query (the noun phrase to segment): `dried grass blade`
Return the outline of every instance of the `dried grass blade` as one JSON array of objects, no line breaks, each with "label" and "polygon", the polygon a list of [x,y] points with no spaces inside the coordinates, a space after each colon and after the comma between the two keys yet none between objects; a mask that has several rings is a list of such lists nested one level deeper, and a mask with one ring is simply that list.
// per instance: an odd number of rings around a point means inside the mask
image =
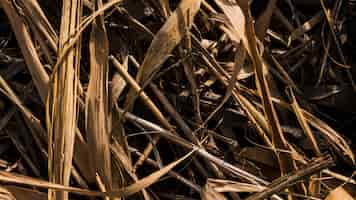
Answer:
[{"label": "dried grass blade", "polygon": [[334,178],[341,181],[345,183],[356,185],[356,181],[352,177],[348,177],[332,171],[328,169],[326,169],[322,171],[322,173]]},{"label": "dried grass blade", "polygon": [[[53,81],[50,94],[47,103],[47,122],[49,141],[48,161],[49,171],[48,170],[50,182],[62,184],[68,187],[70,179],[70,173],[72,166],[72,162],[75,136],[77,117],[77,93],[79,81],[78,77],[79,73],[80,55],[81,44],[78,43],[71,48],[59,69],[53,72]],[[68,1],[64,0],[63,3],[60,35],[59,42],[59,49],[58,54],[60,55],[73,38],[71,38],[76,32],[82,17],[82,4],[81,0],[74,0]],[[49,200],[68,200],[68,192],[54,192],[50,190],[48,194]]]},{"label": "dried grass blade", "polygon": [[[123,91],[126,86],[126,81],[117,73],[116,72],[113,76],[112,81],[112,89],[111,87],[112,95],[112,101],[115,102],[117,101]],[[128,70],[127,64],[126,64],[122,66],[124,66],[124,70]]]},{"label": "dried grass blade", "polygon": [[[108,63],[109,45],[104,22],[104,17],[103,13],[93,21],[89,44],[90,56],[90,76],[86,99],[86,125],[88,148],[92,150],[93,154],[88,155],[93,174],[99,173],[98,174],[104,185],[106,190],[112,190],[112,180],[111,163],[109,138],[111,126],[111,115],[109,103],[108,82]],[[102,7],[102,0],[95,0],[95,7],[99,9]]]},{"label": "dried grass blade", "polygon": [[217,107],[207,118],[204,123],[204,125],[218,112],[227,101],[230,97],[235,86],[239,72],[243,65],[246,57],[246,53],[245,46],[241,44],[241,40],[246,42],[245,31],[245,17],[241,9],[238,5],[226,5],[220,0],[215,1],[228,17],[229,21],[226,25],[231,30],[227,32],[229,36],[237,50],[235,57],[234,69],[231,77],[230,78],[229,83],[227,87],[226,92],[221,103]]},{"label": "dried grass blade", "polygon": [[309,123],[320,131],[321,131],[322,135],[334,148],[341,156],[345,156],[345,155],[350,159],[353,164],[355,164],[355,158],[354,154],[352,150],[346,141],[334,130],[328,125],[310,113],[304,110],[303,109],[303,113],[305,117],[309,122]]},{"label": "dried grass blade", "polygon": [[140,124],[142,126],[150,130],[154,130],[160,133],[160,135],[169,140],[185,148],[190,150],[194,149],[198,149],[197,152],[200,156],[214,163],[218,166],[231,173],[241,178],[242,179],[247,180],[252,183],[265,185],[269,183],[268,182],[233,165],[211,154],[204,149],[201,148],[176,135],[174,135],[170,132],[148,121],[138,117],[132,114],[121,109],[118,111],[128,120],[134,123]]},{"label": "dried grass blade", "polygon": [[270,1],[269,1],[264,12],[260,15],[256,22],[255,27],[256,31],[256,35],[259,40],[263,41],[264,38],[267,30],[270,24],[272,16],[276,9],[276,4],[278,0],[272,0]]},{"label": "dried grass blade", "polygon": [[65,191],[83,195],[90,196],[105,196],[105,194],[101,192],[98,192],[79,188],[66,186],[59,184],[57,184],[42,180],[38,179],[13,173],[6,172],[4,171],[0,171],[0,180],[1,182],[10,183],[14,183],[24,185],[49,189],[53,189],[59,191]]},{"label": "dried grass blade", "polygon": [[167,0],[159,0],[159,2],[163,10],[164,16],[166,19],[171,13],[170,7],[169,5],[169,1]]},{"label": "dried grass blade", "polygon": [[228,23],[232,28],[229,29],[233,31],[232,34],[229,34],[230,38],[235,42],[239,43],[242,39],[242,43],[249,53],[250,52],[246,35],[246,21],[245,14],[238,3],[235,1],[215,0],[216,3],[224,13],[230,22]]},{"label": "dried grass blade", "polygon": [[[246,11],[243,10],[238,3],[234,2],[229,2],[220,0],[216,0],[217,5],[220,7],[229,20],[232,27],[231,31],[233,31],[234,35],[228,34],[233,41],[238,42],[241,40],[246,50],[251,57],[256,57],[256,55],[251,55],[251,48],[247,35],[252,33],[247,33],[246,27],[249,25],[246,22]],[[248,111],[250,118],[255,118],[252,120],[260,125],[257,125],[259,131],[263,137],[265,142],[273,148],[274,143],[273,145],[270,141],[265,133],[270,133],[275,131],[269,127],[264,117],[260,115],[258,111],[254,109],[252,105],[242,96],[236,92],[234,96],[241,102]],[[240,2],[241,6],[244,2]],[[258,47],[251,47],[256,48]]]},{"label": "dried grass blade", "polygon": [[[112,144],[110,146],[111,152],[113,156],[113,160],[114,160],[123,168],[124,168],[126,172],[134,181],[138,181],[139,179],[135,173],[134,172],[134,168],[133,168],[131,159],[128,156],[126,151],[125,153],[125,149],[119,144],[117,140],[114,140]],[[146,190],[147,189],[142,189],[142,194],[145,200],[149,200],[151,199],[150,196]],[[123,185],[125,181],[123,179]],[[121,184],[120,187],[122,187]]]},{"label": "dried grass blade", "polygon": [[248,200],[260,200],[265,199],[270,197],[271,195],[276,194],[294,184],[297,184],[299,180],[310,176],[321,171],[322,170],[333,166],[334,162],[332,158],[328,156],[326,157],[322,157],[310,163],[304,169],[290,173],[275,180],[270,184],[266,187],[266,189],[260,192],[254,194],[245,199]]},{"label": "dried grass blade", "polygon": [[319,11],[319,12],[315,14],[312,18],[307,21],[301,26],[296,29],[291,33],[289,41],[293,41],[299,37],[300,37],[307,32],[312,29],[316,25],[323,19],[323,11]]},{"label": "dried grass blade", "polygon": [[15,196],[8,190],[6,188],[2,187],[0,187],[0,199],[5,200],[16,200]]},{"label": "dried grass blade", "polygon": [[[112,128],[111,133],[112,137],[116,139],[110,145],[111,149],[112,159],[118,163],[120,163],[119,160],[125,159],[124,164],[132,167],[131,153],[130,155],[128,148],[128,143],[126,133],[124,128],[123,121],[120,115],[116,110],[118,106],[117,102],[119,98],[127,84],[126,82],[120,74],[115,71],[111,82],[112,84],[111,90],[112,114]],[[118,170],[113,170],[113,182],[118,182],[112,187],[122,187],[125,181],[115,181],[115,177],[118,177],[120,180],[122,175],[121,176],[122,167],[118,167]],[[123,64],[122,66],[124,71],[128,71],[128,56],[126,50],[123,57],[122,55]],[[150,198],[146,198],[148,192],[143,192],[143,195],[146,200]],[[118,149],[123,151],[115,151]],[[124,169],[128,169],[125,166]],[[111,147],[115,146],[116,148]]]},{"label": "dried grass blade", "polygon": [[292,87],[293,87],[293,88],[298,94],[302,94],[301,90],[299,88],[294,82],[287,72],[285,70],[283,67],[272,54],[271,57],[271,58],[276,67],[280,74],[281,74],[282,78],[284,78],[286,83]]},{"label": "dried grass blade", "polygon": [[[265,114],[268,122],[269,130],[273,133],[272,140],[274,146],[279,149],[289,150],[289,145],[284,137],[279,121],[276,111],[272,103],[271,98],[271,94],[269,86],[267,81],[266,74],[267,67],[261,56],[258,51],[257,41],[254,28],[252,21],[252,17],[248,5],[249,4],[245,1],[240,5],[243,5],[242,8],[247,18],[246,29],[246,34],[248,39],[248,43],[250,51],[250,55],[255,69],[256,83],[257,89],[262,101]],[[293,169],[293,160],[290,155],[283,154],[277,153],[276,155],[280,164],[281,174],[285,174]]]},{"label": "dried grass blade", "polygon": [[[154,115],[165,128],[173,132],[174,132],[174,129],[173,129],[168,121],[161,112],[151,99],[143,92],[141,88],[135,80],[125,71],[120,63],[112,56],[110,56],[110,60],[111,60],[118,71],[119,73],[127,83],[129,83],[135,93],[139,93],[138,94],[143,101],[144,104],[151,110]],[[159,135],[155,135],[152,139],[152,142],[149,143],[145,149],[143,154],[138,160],[135,164],[134,167],[135,169],[142,164],[147,157],[148,157],[152,150],[154,145],[159,141],[160,137]]]},{"label": "dried grass blade", "polygon": [[58,37],[57,34],[48,20],[46,16],[40,6],[37,0],[25,0],[27,1],[21,0],[15,0],[19,2],[19,4],[23,6],[23,10],[25,13],[25,17],[30,21],[33,26],[30,26],[30,28],[35,29],[45,37],[49,43],[50,47],[56,52],[57,52]]},{"label": "dried grass blade", "polygon": [[161,169],[142,179],[135,183],[124,188],[118,190],[114,190],[106,192],[100,192],[84,189],[73,187],[66,186],[59,184],[57,184],[46,181],[25,176],[7,172],[3,171],[0,171],[0,181],[7,183],[14,183],[24,185],[37,187],[50,189],[60,191],[65,191],[78,194],[87,196],[110,197],[122,197],[131,195],[143,189],[148,187],[156,182],[163,176],[171,170],[180,163],[192,155],[196,151],[192,151],[181,158],[173,162]]},{"label": "dried grass blade", "polygon": [[94,12],[89,16],[83,20],[77,28],[78,31],[73,35],[70,37],[72,38],[64,48],[58,56],[57,61],[54,67],[53,68],[53,72],[57,71],[59,66],[64,62],[67,55],[78,42],[81,41],[81,36],[83,32],[101,13],[110,8],[121,2],[123,0],[113,0],[109,2],[105,4],[104,4],[102,8],[97,10]]},{"label": "dried grass blade", "polygon": [[314,152],[316,156],[321,156],[321,152],[313,133],[302,112],[301,113],[301,109],[297,101],[291,88],[287,88],[287,93],[291,99],[291,106],[296,116],[299,123],[303,129],[307,137],[311,143],[313,147]]},{"label": "dried grass blade", "polygon": [[[49,78],[40,60],[38,53],[37,53],[29,33],[28,28],[24,22],[22,17],[18,15],[17,11],[9,0],[0,1],[0,5],[4,10],[9,19],[17,40],[20,48],[25,59],[26,65],[32,77],[37,90],[41,98],[42,102],[46,102],[48,92],[49,82]],[[33,119],[30,115],[26,114],[26,111],[20,109],[26,117],[26,123],[32,124],[31,132],[35,131],[39,133],[43,133],[42,127],[36,124],[41,124],[38,120]],[[41,134],[41,138],[47,138],[47,134]],[[79,33],[77,38],[81,38]],[[69,44],[74,44],[72,40]]]},{"label": "dried grass blade", "polygon": [[[160,66],[168,57],[170,53],[180,42],[185,35],[187,27],[189,29],[193,23],[194,17],[197,13],[200,7],[201,0],[184,0],[180,2],[178,7],[166,21],[165,23],[155,36],[149,48],[146,53],[142,64],[137,74],[136,79],[139,84],[147,80],[147,78],[151,76],[153,72],[158,70]],[[134,91],[131,89],[128,96],[126,101],[126,105],[131,105],[133,98]]]},{"label": "dried grass blade", "polygon": [[[294,95],[292,88],[288,87],[290,88],[287,88],[287,93],[289,96],[291,100],[291,106],[296,116],[299,123],[311,144],[312,144],[313,150],[316,156],[320,157],[322,154],[316,140],[312,131],[305,117],[301,111],[301,109]],[[314,196],[315,195],[320,193],[320,187],[321,189],[320,181],[316,179],[319,178],[320,174],[318,175],[314,175],[315,179],[311,178],[311,180],[309,183],[309,193]]]},{"label": "dried grass blade", "polygon": [[26,200],[31,199],[42,200],[46,200],[47,198],[47,194],[43,192],[40,192],[34,189],[29,189],[16,186],[3,186],[15,196],[16,200]]},{"label": "dried grass blade", "polygon": [[110,60],[111,60],[121,76],[127,83],[129,83],[135,93],[138,93],[143,102],[152,112],[164,127],[169,130],[173,131],[172,127],[168,121],[161,112],[151,99],[147,96],[145,92],[143,92],[141,88],[138,84],[130,75],[127,71],[125,71],[123,66],[119,63],[115,57],[111,56],[110,55]]},{"label": "dried grass blade", "polygon": [[[201,192],[201,188],[199,185],[184,177],[178,173],[172,170],[169,173],[168,171],[168,175],[180,182],[189,187],[195,191],[197,192]],[[147,160],[146,158],[146,163],[155,168],[160,169],[161,167],[161,165],[156,161],[149,158]],[[137,155],[140,156],[141,154],[138,150],[132,147],[129,147],[131,152],[132,153]]]},{"label": "dried grass blade", "polygon": [[10,21],[12,28],[14,32],[20,48],[25,60],[26,64],[31,75],[37,90],[40,95],[42,101],[45,102],[46,100],[48,88],[49,78],[43,66],[37,53],[31,38],[30,34],[26,25],[23,20],[19,15],[17,11],[12,4],[12,1],[8,0],[2,0],[0,3],[7,16]]},{"label": "dried grass blade", "polygon": [[[347,75],[347,77],[349,80],[354,90],[356,91],[356,86],[351,73],[349,64],[348,66],[346,60],[346,59],[341,48],[341,46],[334,30],[334,25],[333,21],[328,13],[327,9],[325,5],[324,0],[320,0],[320,3],[322,7],[323,11],[329,26],[331,35],[334,43],[336,44],[336,49],[338,54],[341,59],[342,63],[334,62],[338,65],[336,66],[344,67],[346,71]],[[334,61],[335,61],[331,56],[330,58]]]},{"label": "dried grass blade", "polygon": [[41,124],[40,120],[34,116],[30,110],[24,106],[23,102],[21,101],[7,83],[0,75],[0,91],[8,97],[16,106],[19,109],[23,115],[25,119],[27,124],[30,125],[30,130],[33,135],[34,139],[41,150],[43,147],[43,141],[47,136],[47,135]]},{"label": "dried grass blade", "polygon": [[[233,96],[239,103],[243,108],[247,115],[250,120],[255,124],[258,131],[261,136],[267,145],[274,149],[273,145],[268,136],[272,135],[269,129],[268,130],[268,125],[266,120],[264,116],[244,97],[240,94],[239,93],[237,89],[239,87],[235,87],[233,92]],[[194,42],[203,53],[202,58],[209,68],[220,81],[227,87],[228,83],[224,77],[225,76],[227,77],[228,75],[217,63],[214,58],[210,56],[208,52],[202,46],[198,45],[197,40],[193,37],[192,37]]]},{"label": "dried grass blade", "polygon": [[212,188],[208,182],[203,188],[201,193],[200,196],[201,194],[201,199],[204,200],[227,200],[227,198],[222,194],[218,193],[213,187]]},{"label": "dried grass blade", "polygon": [[246,183],[233,181],[216,179],[210,179],[209,177],[207,185],[208,184],[218,192],[248,192],[250,193],[255,192],[259,192],[267,188],[265,186],[257,185]]},{"label": "dried grass blade", "polygon": [[[302,112],[304,116],[310,125],[317,129],[321,132],[323,137],[330,143],[332,148],[341,156],[346,160],[351,160],[352,163],[355,164],[355,156],[351,148],[345,140],[336,131],[324,122],[312,114],[307,111],[302,109]],[[279,105],[285,108],[292,110],[292,109],[289,104],[279,99],[277,99],[273,98],[273,101]]]},{"label": "dried grass blade", "polygon": [[193,23],[194,17],[198,11],[200,7],[201,0],[183,0],[178,7],[167,20],[165,23],[155,36],[146,54],[143,62],[140,68],[136,78],[139,83],[141,83],[147,79],[167,58],[172,50],[177,46],[184,36],[187,30],[186,29],[191,27]]},{"label": "dried grass blade", "polygon": [[129,196],[138,192],[148,187],[156,182],[163,176],[173,169],[176,166],[183,161],[190,157],[196,150],[197,149],[194,149],[179,159],[171,163],[157,171],[139,180],[133,184],[130,185],[121,189],[112,191],[113,192],[109,192],[110,196],[115,196],[122,197]]},{"label": "dried grass blade", "polygon": [[233,92],[233,95],[237,101],[238,101],[245,111],[248,117],[255,125],[260,135],[263,139],[266,144],[274,150],[275,150],[275,148],[271,140],[269,139],[272,137],[272,133],[268,127],[268,124],[265,118],[245,97],[241,95],[236,92]]}]

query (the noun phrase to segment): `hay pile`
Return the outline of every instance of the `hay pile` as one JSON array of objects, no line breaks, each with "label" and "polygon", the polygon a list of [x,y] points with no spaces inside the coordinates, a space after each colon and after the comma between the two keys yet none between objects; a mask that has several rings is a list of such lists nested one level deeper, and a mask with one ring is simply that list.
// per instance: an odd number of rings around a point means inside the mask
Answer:
[{"label": "hay pile", "polygon": [[0,0],[0,199],[22,200],[35,199],[65,200],[70,199],[169,199],[237,200],[290,199],[354,199],[356,182],[353,178],[355,166],[354,146],[356,137],[354,133],[356,89],[354,80],[356,57],[356,1],[292,0],[171,0],[71,0],[57,1],[35,0]]}]

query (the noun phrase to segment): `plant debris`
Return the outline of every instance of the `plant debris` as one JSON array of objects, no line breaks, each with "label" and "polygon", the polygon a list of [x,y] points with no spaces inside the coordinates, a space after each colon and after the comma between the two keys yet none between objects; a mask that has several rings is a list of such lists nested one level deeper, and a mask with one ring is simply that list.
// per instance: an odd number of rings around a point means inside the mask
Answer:
[{"label": "plant debris", "polygon": [[0,199],[18,200],[37,199],[62,200],[91,199],[201,199],[205,200],[310,199],[354,199],[356,194],[355,165],[356,133],[353,125],[356,121],[356,110],[353,103],[356,99],[356,40],[354,28],[356,21],[356,0],[259,0],[70,0],[56,1],[34,0],[0,0]]}]

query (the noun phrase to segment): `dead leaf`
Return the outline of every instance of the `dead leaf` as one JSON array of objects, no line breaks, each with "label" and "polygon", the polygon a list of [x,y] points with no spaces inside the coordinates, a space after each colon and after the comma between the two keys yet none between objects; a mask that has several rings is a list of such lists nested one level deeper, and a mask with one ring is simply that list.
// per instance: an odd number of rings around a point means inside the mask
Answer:
[{"label": "dead leaf", "polygon": [[226,25],[230,26],[231,34],[227,34],[229,35],[231,40],[237,43],[239,43],[241,39],[243,43],[249,54],[250,54],[250,52],[246,35],[246,29],[245,31],[246,23],[245,14],[238,3],[236,1],[216,0],[215,1],[216,3],[221,9],[224,13],[230,22],[226,24]]},{"label": "dead leaf", "polygon": [[[201,0],[184,0],[180,2],[178,7],[171,15],[162,27],[155,36],[149,48],[146,53],[142,64],[137,74],[136,79],[139,84],[147,80],[154,72],[158,70],[161,64],[168,58],[170,53],[180,42],[185,35],[187,31],[186,29],[191,27],[193,23],[194,17],[198,11],[200,7]],[[132,102],[133,98],[134,91],[131,89],[128,96],[126,101],[128,106],[128,102]]]},{"label": "dead leaf", "polygon": [[189,0],[184,0],[180,2],[178,7],[167,20],[165,23],[155,36],[149,48],[146,53],[144,60],[141,66],[137,75],[136,79],[140,84],[144,81],[166,60],[170,53],[179,43],[185,35],[186,31],[186,28],[190,28],[193,23],[194,17],[198,11],[200,7],[201,0],[197,0],[193,1]]}]

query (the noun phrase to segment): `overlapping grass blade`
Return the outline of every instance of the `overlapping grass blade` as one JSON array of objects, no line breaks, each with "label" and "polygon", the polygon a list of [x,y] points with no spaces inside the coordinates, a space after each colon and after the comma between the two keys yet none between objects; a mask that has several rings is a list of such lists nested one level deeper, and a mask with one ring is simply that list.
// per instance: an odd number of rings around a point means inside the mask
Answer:
[{"label": "overlapping grass blade", "polygon": [[[109,44],[104,23],[104,16],[103,14],[96,18],[92,24],[92,29],[89,42],[90,58],[90,76],[86,99],[86,125],[88,148],[93,149],[93,155],[88,155],[92,169],[92,173],[98,173],[99,176],[107,190],[112,190],[112,178],[111,165],[110,144],[109,142],[111,126],[111,107],[109,104],[108,81],[108,64]],[[100,0],[95,1],[95,8],[101,9],[102,5],[102,1]]]},{"label": "overlapping grass blade", "polygon": [[[81,44],[77,43],[68,53],[67,56],[57,71],[53,71],[51,88],[47,104],[47,124],[49,136],[48,165],[49,169],[48,172],[50,181],[68,186],[70,181],[70,175],[72,163],[76,126],[77,122],[77,96],[79,77],[79,71],[81,50]],[[59,56],[72,39],[71,37],[75,34],[82,19],[82,4],[81,0],[73,0],[69,1],[63,1],[61,25],[59,40]],[[68,194],[65,192],[57,192],[49,191],[48,196],[49,200],[64,200],[68,199]]]}]

